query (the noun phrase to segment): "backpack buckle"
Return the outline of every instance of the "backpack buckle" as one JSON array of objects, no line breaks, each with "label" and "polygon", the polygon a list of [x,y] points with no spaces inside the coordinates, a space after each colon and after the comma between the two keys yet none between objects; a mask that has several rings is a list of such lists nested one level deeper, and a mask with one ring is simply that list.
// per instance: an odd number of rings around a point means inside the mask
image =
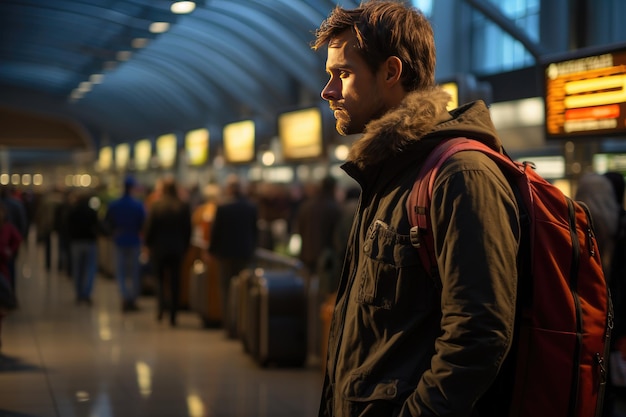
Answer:
[{"label": "backpack buckle", "polygon": [[413,247],[418,248],[422,247],[421,246],[421,240],[419,234],[419,227],[417,226],[412,226],[409,231],[410,241]]}]

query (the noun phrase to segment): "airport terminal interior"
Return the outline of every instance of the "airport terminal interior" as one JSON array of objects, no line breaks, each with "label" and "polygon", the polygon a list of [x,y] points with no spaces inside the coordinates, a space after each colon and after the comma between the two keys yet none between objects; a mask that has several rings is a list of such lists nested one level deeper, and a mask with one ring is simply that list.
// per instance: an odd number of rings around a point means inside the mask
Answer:
[{"label": "airport terminal interior", "polygon": [[[98,238],[98,268],[91,303],[78,303],[56,229],[49,259],[37,223],[36,203],[51,203],[38,211],[50,215],[73,195],[89,195],[90,206],[102,217],[109,203],[122,194],[124,181],[137,182],[136,196],[147,203],[165,178],[175,178],[182,198],[196,208],[217,199],[229,177],[239,176],[248,194],[268,204],[259,212],[260,249],[271,252],[290,268],[298,253],[297,234],[290,234],[293,209],[310,187],[331,176],[337,181],[337,200],[343,203],[356,184],[340,168],[358,135],[339,136],[332,111],[319,95],[327,80],[324,52],[310,49],[315,30],[335,6],[357,7],[360,0],[0,0],[0,190],[10,190],[25,202],[32,225],[18,253],[15,283],[19,307],[2,320],[0,360],[0,417],[311,417],[317,415],[322,384],[322,361],[327,318],[319,308],[320,283],[303,274],[304,298],[290,304],[306,308],[306,322],[294,325],[305,333],[304,357],[283,365],[259,359],[259,338],[242,339],[242,325],[220,327],[190,302],[197,295],[210,310],[216,288],[195,291],[189,276],[184,282],[180,312],[175,327],[166,319],[158,320],[155,287],[148,271],[137,310],[124,310],[114,276],[110,237]],[[538,173],[572,197],[583,173],[626,172],[626,0],[406,0],[422,10],[433,26],[437,53],[436,82],[451,94],[450,108],[475,100],[485,100],[504,147],[514,159],[532,161]],[[201,214],[195,226],[206,232],[208,222]],[[271,340],[283,342],[296,332],[284,332]],[[192,264],[184,270],[209,277]],[[617,416],[626,416],[626,406],[620,404]]]}]

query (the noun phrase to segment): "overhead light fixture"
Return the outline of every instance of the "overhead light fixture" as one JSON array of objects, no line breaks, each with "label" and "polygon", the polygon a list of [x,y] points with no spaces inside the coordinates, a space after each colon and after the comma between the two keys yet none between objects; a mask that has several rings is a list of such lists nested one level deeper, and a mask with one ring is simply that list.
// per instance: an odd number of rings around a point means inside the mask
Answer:
[{"label": "overhead light fixture", "polygon": [[170,24],[166,22],[152,22],[149,27],[149,31],[152,33],[158,34],[159,33],[163,33],[169,30]]},{"label": "overhead light fixture", "polygon": [[89,81],[93,84],[98,84],[102,83],[104,76],[103,74],[92,74],[89,79]]},{"label": "overhead light fixture", "polygon": [[130,59],[132,55],[132,52],[130,51],[118,51],[116,55],[116,59],[119,61],[126,61]]},{"label": "overhead light fixture", "polygon": [[90,82],[88,81],[83,81],[85,82],[81,82],[78,87],[78,91],[82,92],[83,93],[91,91],[92,86]]},{"label": "overhead light fixture", "polygon": [[191,1],[177,1],[171,5],[171,11],[176,14],[186,14],[190,13],[194,10],[196,6],[195,2]]},{"label": "overhead light fixture", "polygon": [[79,89],[74,89],[71,94],[69,98],[69,101],[73,103],[79,100],[83,97],[83,93],[79,91],[77,90]]},{"label": "overhead light fixture", "polygon": [[133,48],[138,49],[144,48],[147,45],[149,40],[146,38],[136,38],[132,40],[131,45]]}]

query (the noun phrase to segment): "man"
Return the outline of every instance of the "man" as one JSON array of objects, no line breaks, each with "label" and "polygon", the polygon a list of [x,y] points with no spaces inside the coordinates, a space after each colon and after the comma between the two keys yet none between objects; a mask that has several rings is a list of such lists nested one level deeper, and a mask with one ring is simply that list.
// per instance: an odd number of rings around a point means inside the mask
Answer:
[{"label": "man", "polygon": [[222,314],[222,321],[225,329],[229,323],[228,310],[229,312],[228,295],[231,278],[237,275],[252,263],[258,240],[258,231],[257,227],[258,215],[258,207],[244,195],[239,178],[235,175],[231,175],[227,179],[224,189],[224,199],[218,204],[210,234],[209,251],[218,261]]},{"label": "man", "polygon": [[320,281],[321,290],[324,294],[328,292],[329,285],[327,276],[338,262],[335,258],[337,254],[333,246],[333,238],[341,213],[340,206],[335,196],[336,188],[336,181],[334,177],[328,176],[323,178],[318,187],[315,187],[313,194],[304,200],[300,206],[295,221],[295,231],[301,235],[302,245],[299,257],[310,273],[317,274]]},{"label": "man", "polygon": [[115,249],[116,268],[115,273],[118,283],[122,300],[122,312],[139,310],[136,301],[141,292],[140,271],[140,256],[142,240],[141,234],[146,217],[146,212],[142,202],[133,196],[133,191],[137,185],[134,177],[125,177],[123,195],[109,204],[105,218],[105,224],[112,236]]},{"label": "man", "polygon": [[471,103],[447,113],[448,95],[434,85],[435,51],[432,29],[421,12],[397,2],[367,2],[352,11],[337,7],[317,30],[313,50],[327,46],[326,70],[330,79],[321,94],[335,114],[337,131],[344,135],[363,133],[353,145],[343,169],[361,185],[362,192],[339,285],[330,336],[320,416],[462,416],[507,415],[481,411],[483,405],[494,406],[489,401],[480,401],[494,383],[512,343],[517,283],[516,257],[520,233],[518,208],[513,191],[497,166],[486,155],[472,151],[457,153],[441,168],[434,185],[431,215],[439,277],[428,276],[411,241],[405,203],[421,165],[432,147],[442,139],[467,135],[500,150],[501,145],[484,102]]},{"label": "man", "polygon": [[144,229],[144,240],[159,284],[158,293],[158,305],[157,320],[161,321],[168,305],[169,306],[170,324],[174,328],[177,324],[182,266],[183,260],[190,244],[192,226],[191,221],[191,213],[189,205],[179,197],[177,181],[169,175],[162,180],[162,194],[150,207]]},{"label": "man", "polygon": [[68,201],[66,231],[71,255],[70,259],[72,263],[70,270],[74,282],[76,295],[76,304],[92,304],[91,297],[96,278],[98,261],[97,240],[99,232],[99,221],[97,212],[90,204],[91,196],[88,192],[74,191],[68,197]]}]

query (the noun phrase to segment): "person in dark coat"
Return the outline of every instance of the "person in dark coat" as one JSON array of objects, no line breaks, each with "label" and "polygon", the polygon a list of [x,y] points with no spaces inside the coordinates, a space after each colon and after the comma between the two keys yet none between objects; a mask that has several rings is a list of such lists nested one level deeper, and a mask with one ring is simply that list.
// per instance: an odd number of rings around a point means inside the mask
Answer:
[{"label": "person in dark coat", "polygon": [[[333,237],[335,250],[339,254],[338,259],[340,263],[344,260],[346,253],[348,242],[348,240],[355,215],[357,211],[360,194],[360,190],[357,186],[352,186],[346,191],[345,199],[340,206],[341,214]],[[336,291],[338,283],[338,276],[336,276],[333,281],[329,283],[329,292],[334,295]],[[339,268],[341,268],[341,264],[338,264]]]},{"label": "person in dark coat", "polygon": [[324,178],[316,189],[313,195],[304,200],[300,205],[296,219],[295,230],[301,237],[301,248],[299,257],[310,273],[317,275],[320,282],[320,295],[326,296],[335,285],[331,283],[337,273],[336,269],[339,262],[338,253],[334,247],[334,236],[341,214],[340,206],[335,196],[336,186],[336,179],[329,176]]},{"label": "person in dark coat", "polygon": [[224,324],[228,323],[228,293],[231,279],[251,264],[257,246],[258,234],[257,224],[258,216],[257,206],[243,194],[241,185],[237,176],[231,176],[227,180],[224,190],[224,197],[217,207],[210,237],[209,253],[217,259],[220,279],[220,289],[222,300],[222,316]]},{"label": "person in dark coat", "polygon": [[72,262],[71,273],[75,285],[77,305],[83,303],[91,305],[92,301],[91,297],[97,270],[97,239],[100,227],[97,211],[89,205],[92,196],[87,193],[70,194],[67,211],[67,233]]},{"label": "person in dark coat", "polygon": [[617,202],[615,198],[611,182],[606,176],[596,173],[589,172],[580,177],[574,199],[585,203],[589,209],[593,220],[594,231],[599,248],[603,266],[603,270],[606,276],[610,275],[610,267],[617,235],[621,207]]},{"label": "person in dark coat", "polygon": [[159,284],[158,295],[158,308],[157,319],[161,322],[167,305],[169,305],[170,321],[171,326],[176,326],[178,307],[182,262],[190,243],[191,233],[191,214],[189,205],[181,200],[178,195],[177,184],[173,178],[165,178],[162,184],[162,195],[150,206],[144,230],[144,240]]}]

